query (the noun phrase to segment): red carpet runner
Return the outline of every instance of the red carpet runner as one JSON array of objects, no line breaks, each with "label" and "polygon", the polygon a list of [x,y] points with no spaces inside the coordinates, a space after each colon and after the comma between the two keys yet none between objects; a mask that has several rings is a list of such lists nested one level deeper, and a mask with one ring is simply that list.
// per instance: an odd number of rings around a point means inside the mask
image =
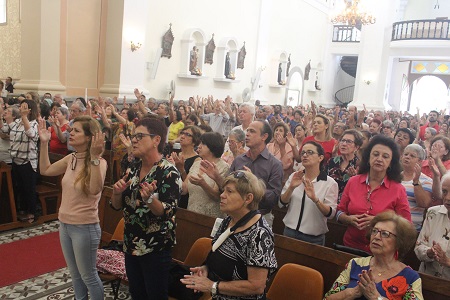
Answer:
[{"label": "red carpet runner", "polygon": [[30,238],[23,240],[0,245],[0,287],[7,286],[20,281],[53,271],[57,270],[66,266],[59,240],[59,232],[52,233]]}]

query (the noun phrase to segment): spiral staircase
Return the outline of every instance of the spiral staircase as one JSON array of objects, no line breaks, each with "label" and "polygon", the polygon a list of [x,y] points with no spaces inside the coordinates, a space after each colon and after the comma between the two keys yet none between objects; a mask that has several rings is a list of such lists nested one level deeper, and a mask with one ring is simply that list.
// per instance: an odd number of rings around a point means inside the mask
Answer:
[{"label": "spiral staircase", "polygon": [[[335,101],[338,105],[346,107],[349,103],[353,101],[353,98],[355,85],[351,85],[338,90],[335,94]],[[354,78],[356,77],[358,58],[357,56],[343,56],[340,62],[340,66],[343,71],[350,76]]]}]

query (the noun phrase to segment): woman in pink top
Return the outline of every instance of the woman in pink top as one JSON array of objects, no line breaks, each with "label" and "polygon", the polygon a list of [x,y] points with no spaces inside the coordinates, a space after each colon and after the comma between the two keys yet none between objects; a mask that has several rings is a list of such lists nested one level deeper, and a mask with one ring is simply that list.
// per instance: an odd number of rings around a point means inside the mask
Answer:
[{"label": "woman in pink top", "polygon": [[[317,114],[313,121],[312,130],[313,135],[305,138],[302,145],[309,141],[314,141],[320,144],[324,148],[325,152],[325,165],[328,161],[332,156],[333,150],[337,143],[337,141],[332,137],[331,133],[330,120],[325,116],[321,114]],[[302,147],[301,147],[299,151],[300,152],[302,151]]]},{"label": "woman in pink top", "polygon": [[287,141],[287,135],[289,131],[288,125],[283,122],[279,122],[275,124],[273,129],[274,135],[273,139],[267,146],[269,152],[282,162],[283,170],[283,174],[282,186],[286,182],[290,175],[292,174],[293,170],[294,159],[293,150],[291,146]]},{"label": "woman in pink top", "polygon": [[88,299],[88,290],[92,300],[104,300],[103,286],[97,272],[96,265],[97,250],[101,236],[98,214],[98,206],[103,188],[107,167],[107,163],[101,156],[104,150],[105,139],[98,122],[88,115],[75,118],[70,134],[69,143],[76,151],[51,165],[48,154],[48,145],[51,135],[46,126],[45,121],[41,119],[39,123],[39,133],[41,145],[41,150],[39,159],[40,173],[47,176],[56,176],[64,174],[62,181],[62,200],[58,215],[60,222],[60,240],[63,253],[71,275],[75,293],[75,299]]},{"label": "woman in pink top", "polygon": [[401,182],[402,177],[401,173],[400,156],[398,147],[393,139],[381,135],[377,135],[372,138],[363,154],[359,167],[359,174],[350,178],[346,185],[337,209],[336,219],[340,222],[348,225],[343,240],[345,246],[354,248],[369,252],[369,247],[368,242],[365,236],[369,225],[374,216],[381,212],[388,210],[393,210],[399,215],[410,221],[411,217],[409,205],[405,189]]},{"label": "woman in pink top", "polygon": [[422,173],[423,173],[432,179],[434,175],[430,168],[429,161],[431,158],[434,162],[438,168],[441,175],[441,178],[450,168],[450,139],[441,135],[439,135],[432,139],[430,146],[430,150],[428,153],[428,160],[423,160],[422,165]]}]

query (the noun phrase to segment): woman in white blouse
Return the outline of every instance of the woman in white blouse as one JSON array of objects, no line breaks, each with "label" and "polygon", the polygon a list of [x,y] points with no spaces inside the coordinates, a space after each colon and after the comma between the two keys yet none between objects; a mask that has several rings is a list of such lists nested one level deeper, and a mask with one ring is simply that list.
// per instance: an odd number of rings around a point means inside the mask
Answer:
[{"label": "woman in white blouse", "polygon": [[313,141],[309,141],[304,144],[300,154],[304,170],[298,171],[291,174],[284,187],[281,196],[280,203],[280,207],[288,206],[288,210],[286,215],[283,220],[285,225],[284,234],[289,237],[320,245],[325,245],[325,235],[328,231],[327,222],[327,218],[331,219],[335,215],[338,195],[338,185],[335,180],[328,176],[323,168],[325,153],[323,147],[319,144]]},{"label": "woman in white blouse", "polygon": [[425,273],[435,276],[450,279],[450,173],[446,173],[442,178],[442,191],[443,205],[434,206],[428,209],[423,226],[416,243],[415,252],[421,263],[419,271]]}]

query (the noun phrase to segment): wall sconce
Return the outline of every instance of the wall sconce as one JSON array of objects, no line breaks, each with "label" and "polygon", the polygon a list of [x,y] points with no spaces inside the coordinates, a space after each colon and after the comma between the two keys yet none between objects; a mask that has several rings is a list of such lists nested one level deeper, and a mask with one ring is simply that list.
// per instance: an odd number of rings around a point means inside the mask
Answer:
[{"label": "wall sconce", "polygon": [[134,52],[139,49],[141,49],[139,48],[143,45],[140,43],[134,44],[131,40],[131,51]]},{"label": "wall sconce", "polygon": [[371,84],[371,80],[363,80],[365,84],[370,85]]}]

